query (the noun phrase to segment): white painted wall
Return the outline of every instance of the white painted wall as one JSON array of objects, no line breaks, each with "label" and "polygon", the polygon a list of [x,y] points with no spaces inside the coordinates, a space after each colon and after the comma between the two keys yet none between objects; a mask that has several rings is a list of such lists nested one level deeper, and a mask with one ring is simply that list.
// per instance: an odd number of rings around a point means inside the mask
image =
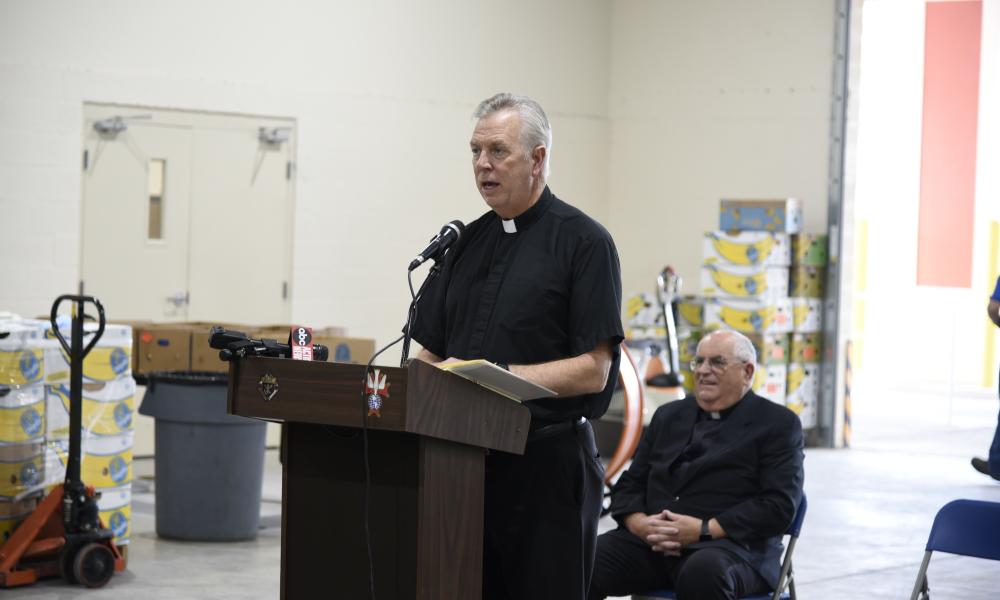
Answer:
[{"label": "white painted wall", "polygon": [[[298,160],[293,282],[293,320],[313,325],[344,324],[352,334],[389,341],[402,326],[408,301],[405,265],[442,224],[456,217],[467,221],[486,211],[473,183],[467,143],[473,124],[470,115],[478,101],[500,90],[531,94],[547,109],[555,131],[551,183],[555,193],[605,221],[609,132],[607,109],[610,6],[602,0],[514,1],[495,3],[442,0],[433,2],[181,1],[172,2],[3,0],[0,4],[0,308],[28,315],[45,314],[56,295],[75,290],[79,274],[82,118],[84,101],[293,117],[298,123]],[[258,234],[267,238],[266,223]]]},{"label": "white painted wall", "polygon": [[656,0],[637,0],[613,4],[610,110],[612,137],[610,188],[611,228],[621,254],[625,295],[654,289],[656,273],[667,263],[680,270],[686,293],[697,293],[703,232],[719,228],[719,198],[795,197],[803,201],[806,231],[825,232],[827,221],[827,179],[835,16],[833,2],[789,0],[667,2]]}]

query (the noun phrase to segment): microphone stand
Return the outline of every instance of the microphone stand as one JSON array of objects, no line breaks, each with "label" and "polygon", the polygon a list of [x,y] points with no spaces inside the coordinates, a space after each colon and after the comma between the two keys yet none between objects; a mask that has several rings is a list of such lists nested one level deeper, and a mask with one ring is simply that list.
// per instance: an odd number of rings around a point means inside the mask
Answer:
[{"label": "microphone stand", "polygon": [[410,342],[411,340],[411,329],[417,310],[417,304],[429,283],[439,275],[441,270],[440,260],[435,260],[434,264],[418,291],[413,297],[408,310],[407,322],[406,320],[401,356],[400,366],[405,367],[408,360]]}]

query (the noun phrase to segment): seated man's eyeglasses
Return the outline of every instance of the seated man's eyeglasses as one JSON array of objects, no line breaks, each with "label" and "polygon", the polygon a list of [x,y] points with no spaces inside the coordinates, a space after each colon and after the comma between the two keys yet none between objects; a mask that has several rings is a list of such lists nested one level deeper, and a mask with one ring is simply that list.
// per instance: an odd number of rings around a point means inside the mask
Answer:
[{"label": "seated man's eyeglasses", "polygon": [[718,372],[724,371],[729,364],[736,363],[744,363],[747,361],[737,360],[733,360],[731,361],[721,356],[705,357],[699,356],[691,360],[689,364],[691,371],[695,371],[696,370],[707,362],[711,370]]}]

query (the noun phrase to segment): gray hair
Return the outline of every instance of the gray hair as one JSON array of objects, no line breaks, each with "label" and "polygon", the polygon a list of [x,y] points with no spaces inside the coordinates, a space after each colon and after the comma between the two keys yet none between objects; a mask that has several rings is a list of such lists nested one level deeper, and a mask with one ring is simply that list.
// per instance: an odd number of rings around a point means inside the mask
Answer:
[{"label": "gray hair", "polygon": [[522,126],[521,128],[522,144],[526,155],[530,157],[532,150],[542,144],[546,149],[546,154],[543,166],[542,175],[543,179],[547,179],[549,174],[549,162],[552,146],[552,134],[549,122],[542,107],[535,101],[528,97],[507,93],[499,93],[479,103],[472,116],[478,120],[497,112],[504,110],[515,110],[520,114]]},{"label": "gray hair", "polygon": [[733,354],[736,359],[753,365],[756,372],[757,358],[757,353],[753,344],[749,338],[740,332],[733,330],[717,330],[711,332],[700,340],[698,345],[700,348],[701,342],[710,336],[725,333],[732,341]]}]

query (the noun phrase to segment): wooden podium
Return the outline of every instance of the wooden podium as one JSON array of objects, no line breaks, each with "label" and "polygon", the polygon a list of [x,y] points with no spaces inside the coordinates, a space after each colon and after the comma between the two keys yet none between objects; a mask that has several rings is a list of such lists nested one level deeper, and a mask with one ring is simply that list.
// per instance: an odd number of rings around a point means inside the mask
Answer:
[{"label": "wooden podium", "polygon": [[364,414],[369,412],[364,366],[267,358],[249,358],[231,363],[228,396],[230,414],[286,423],[283,447],[281,598],[289,600],[321,598],[369,599],[369,566],[364,514],[367,504],[375,587],[377,599],[470,600],[481,598],[484,486],[484,458],[487,449],[522,454],[531,418],[526,406],[416,359],[407,368],[371,367],[375,389],[384,380],[378,413],[368,417],[368,454],[371,485],[366,500],[364,446],[361,429]]}]

